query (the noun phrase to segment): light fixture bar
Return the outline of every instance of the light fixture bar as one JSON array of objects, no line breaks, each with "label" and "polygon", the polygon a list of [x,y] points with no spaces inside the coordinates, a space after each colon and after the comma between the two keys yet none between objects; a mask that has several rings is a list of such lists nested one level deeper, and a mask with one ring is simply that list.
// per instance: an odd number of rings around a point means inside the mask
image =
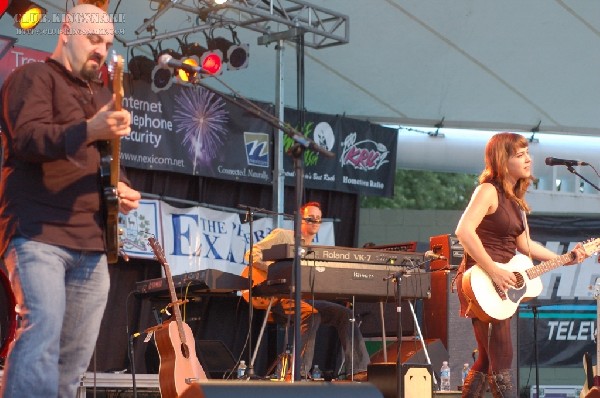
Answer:
[{"label": "light fixture bar", "polygon": [[[191,5],[186,5],[186,0],[170,0],[170,2],[158,10],[156,14],[134,32],[138,35],[150,26],[169,9],[174,8],[197,15],[202,15],[206,23],[204,28],[192,26],[193,32],[225,26],[239,26],[266,35],[276,35],[280,33],[284,36],[297,29],[305,34],[305,45],[317,49],[349,43],[349,20],[348,16],[330,10],[301,0],[271,0],[267,2],[260,0],[230,0],[223,5],[199,7],[192,0]],[[174,37],[182,32],[168,32],[158,35],[152,35],[125,42],[126,46],[140,45],[153,41]]]}]

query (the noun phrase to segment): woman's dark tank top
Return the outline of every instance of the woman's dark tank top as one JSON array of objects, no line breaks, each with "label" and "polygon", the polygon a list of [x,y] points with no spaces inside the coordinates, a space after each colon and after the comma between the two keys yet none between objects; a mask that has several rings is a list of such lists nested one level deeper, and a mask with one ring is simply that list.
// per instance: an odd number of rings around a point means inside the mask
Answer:
[{"label": "woman's dark tank top", "polygon": [[[496,189],[498,197],[498,206],[495,212],[484,217],[476,230],[476,232],[487,252],[494,261],[502,263],[508,262],[516,253],[516,238],[523,233],[525,229],[524,224],[524,216],[518,204],[506,197],[503,191],[497,184],[493,184]],[[466,253],[466,269],[470,268],[476,262]]]}]

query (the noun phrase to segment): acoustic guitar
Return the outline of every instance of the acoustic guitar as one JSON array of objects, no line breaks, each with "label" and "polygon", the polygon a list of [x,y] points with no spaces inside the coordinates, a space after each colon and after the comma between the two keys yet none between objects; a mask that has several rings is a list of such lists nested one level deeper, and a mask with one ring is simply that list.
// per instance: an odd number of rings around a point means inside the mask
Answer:
[{"label": "acoustic guitar", "polygon": [[[596,354],[597,364],[595,369],[592,363],[592,355],[586,352],[584,355],[583,360],[584,371],[586,375],[585,383],[580,393],[580,398],[600,398],[600,364],[598,361],[600,358],[600,342],[597,335],[596,338]],[[597,278],[593,290],[593,296],[596,300],[597,308],[596,310],[597,322],[596,330],[598,334],[598,326],[600,326],[600,278]]]},{"label": "acoustic guitar", "polygon": [[[120,166],[120,147],[121,143],[119,137],[106,142],[101,147],[100,172],[100,179],[103,190],[103,209],[106,222],[105,235],[107,259],[108,263],[112,264],[117,262],[121,246],[120,244],[119,217],[119,201],[117,187],[118,187]],[[117,111],[122,109],[122,100],[124,95],[123,82],[123,57],[115,54],[109,63],[108,67],[112,80],[112,85],[114,97],[114,107]]]},{"label": "acoustic guitar", "polygon": [[[252,273],[252,287],[263,282],[267,279],[267,273],[263,270],[253,266]],[[271,300],[268,298],[258,297],[252,296],[252,304],[254,308],[261,310],[266,310],[269,306]],[[243,277],[249,278],[249,274],[250,264],[243,269],[241,276]],[[242,292],[242,296],[248,303],[249,299],[249,293],[247,289]]]},{"label": "acoustic guitar", "polygon": [[168,320],[155,330],[154,334],[160,360],[159,371],[159,387],[162,398],[175,398],[180,396],[191,389],[198,389],[194,382],[198,380],[207,380],[206,375],[196,355],[194,338],[191,329],[182,319],[178,301],[170,269],[162,248],[155,238],[150,237],[148,241],[157,259],[163,266],[168,283],[174,320]]},{"label": "acoustic guitar", "polygon": [[[540,276],[544,273],[552,270],[573,260],[573,255],[569,252],[534,266],[530,258],[522,254],[516,254],[507,264],[495,263],[500,267],[513,273],[517,279],[517,284],[506,291],[501,290],[492,280],[488,274],[480,266],[475,265],[465,272],[462,281],[462,289],[469,302],[469,309],[476,317],[485,322],[507,319],[515,313],[519,304],[523,299],[536,297],[541,293],[543,288]],[[584,250],[588,256],[600,251],[600,237],[583,243]]]}]

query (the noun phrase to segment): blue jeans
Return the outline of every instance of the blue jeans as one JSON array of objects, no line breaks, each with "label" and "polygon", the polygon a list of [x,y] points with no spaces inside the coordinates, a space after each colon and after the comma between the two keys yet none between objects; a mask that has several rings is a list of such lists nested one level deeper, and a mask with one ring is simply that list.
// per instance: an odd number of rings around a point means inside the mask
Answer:
[{"label": "blue jeans", "polygon": [[75,397],[81,376],[86,370],[92,356],[106,305],[110,281],[105,253],[87,252],[63,248],[34,241],[21,237],[15,237],[10,243],[4,259],[6,264],[17,303],[16,310],[21,320],[13,343],[9,352],[2,382],[3,398],[16,397]]}]

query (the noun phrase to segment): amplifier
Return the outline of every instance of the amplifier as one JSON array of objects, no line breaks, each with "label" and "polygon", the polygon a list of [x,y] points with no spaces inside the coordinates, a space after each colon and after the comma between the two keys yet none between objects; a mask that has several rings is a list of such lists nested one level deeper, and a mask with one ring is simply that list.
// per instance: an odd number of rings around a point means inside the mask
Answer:
[{"label": "amplifier", "polygon": [[444,234],[430,237],[430,250],[437,254],[444,256],[447,260],[438,259],[430,261],[430,270],[446,269],[447,268],[454,269],[458,268],[463,258],[464,250],[462,246],[456,237],[448,234]]}]

